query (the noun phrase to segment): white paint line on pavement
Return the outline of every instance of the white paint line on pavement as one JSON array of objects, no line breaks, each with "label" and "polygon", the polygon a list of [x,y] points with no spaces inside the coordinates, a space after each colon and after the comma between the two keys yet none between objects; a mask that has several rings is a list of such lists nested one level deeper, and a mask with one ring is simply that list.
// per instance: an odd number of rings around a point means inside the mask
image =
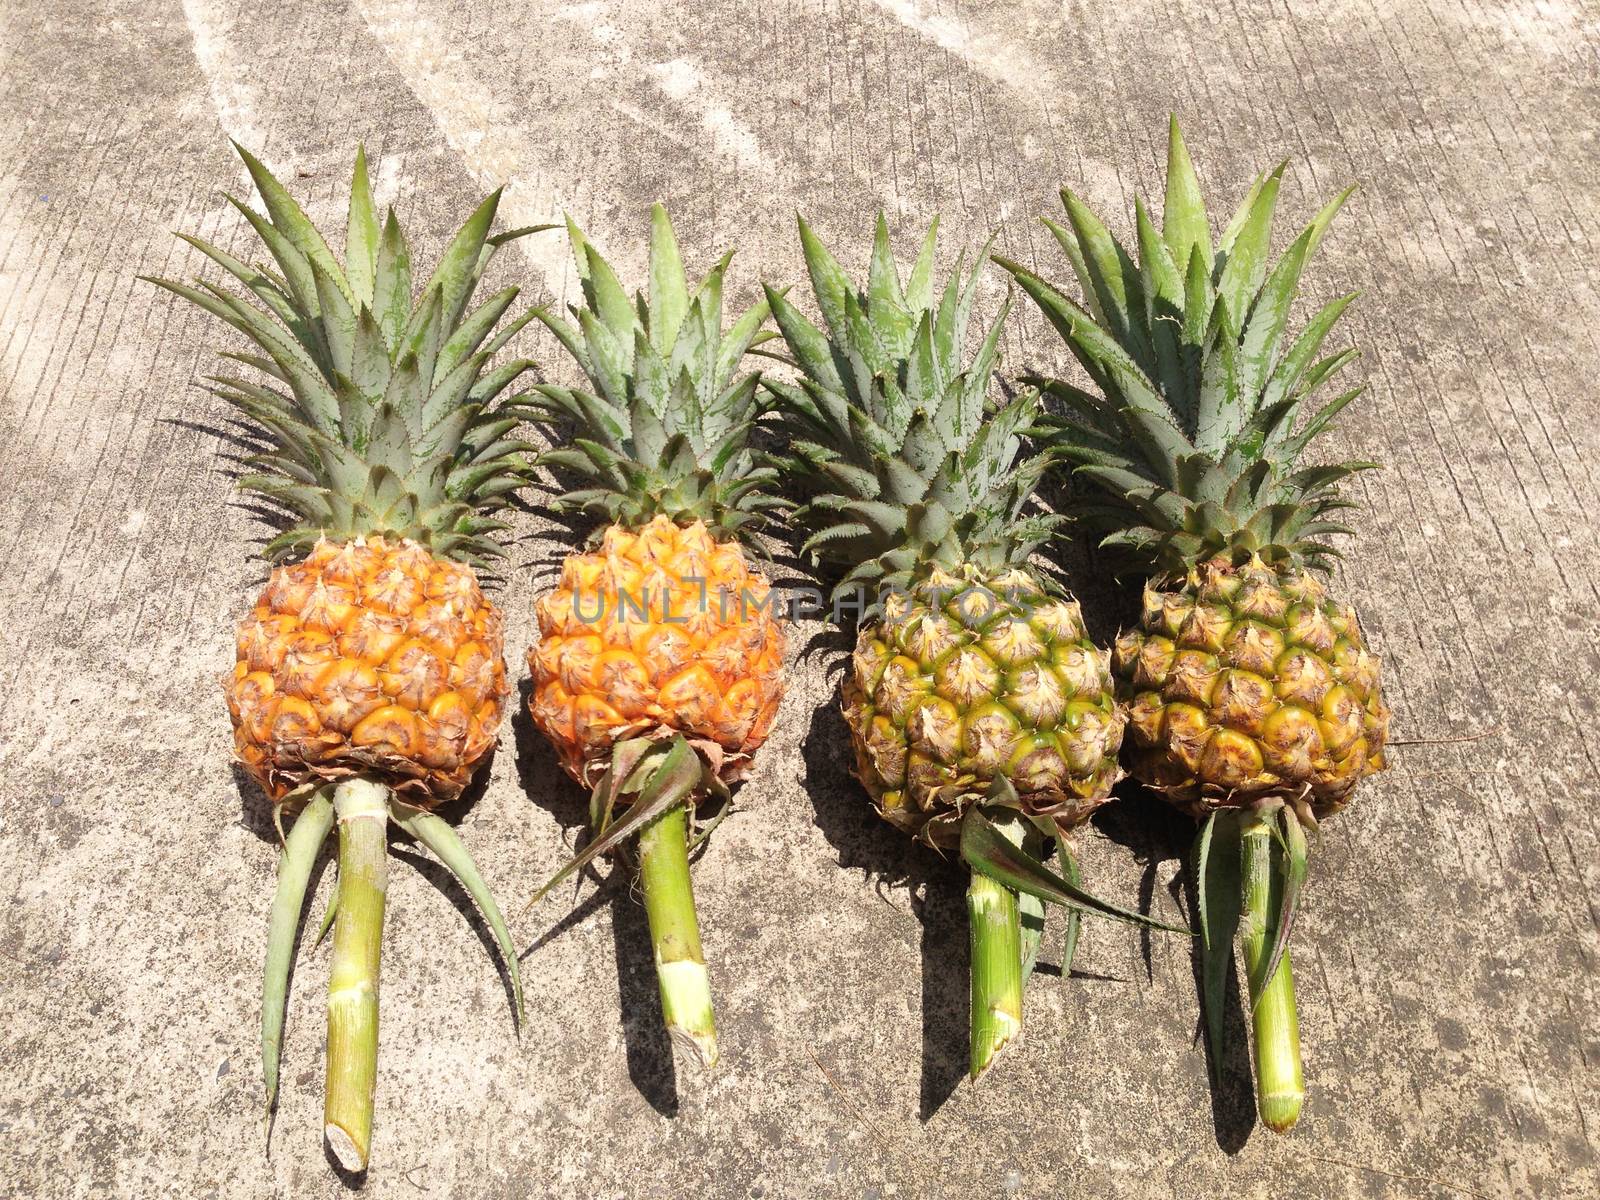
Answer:
[{"label": "white paint line on pavement", "polygon": [[232,52],[228,37],[232,22],[211,0],[183,0],[184,15],[193,41],[195,59],[206,79],[218,119],[225,133],[253,151],[260,152],[265,144],[265,134],[256,122],[252,89],[243,81],[244,67]]},{"label": "white paint line on pavement", "polygon": [[[572,199],[550,176],[537,151],[463,59],[449,33],[437,20],[417,10],[411,0],[358,0],[355,6],[397,70],[479,185],[486,189],[506,185],[499,210],[507,225],[514,227],[558,221],[572,206]],[[565,238],[553,233],[519,239],[514,245],[544,277],[550,293],[558,300],[575,290],[575,277]]]}]

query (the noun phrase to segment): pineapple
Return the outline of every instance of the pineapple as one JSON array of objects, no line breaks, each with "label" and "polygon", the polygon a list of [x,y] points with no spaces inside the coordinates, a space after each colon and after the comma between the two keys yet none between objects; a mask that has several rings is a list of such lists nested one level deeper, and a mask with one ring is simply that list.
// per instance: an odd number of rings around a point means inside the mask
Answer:
[{"label": "pineapple", "polygon": [[1302,270],[1349,191],[1331,201],[1269,269],[1272,220],[1283,166],[1258,179],[1215,248],[1194,170],[1175,120],[1171,125],[1162,229],[1137,205],[1138,260],[1122,249],[1076,195],[1063,191],[1069,224],[1047,222],[1073,265],[1086,298],[1080,304],[1016,263],[1004,263],[1068,343],[1094,384],[1088,392],[1059,381],[1043,383],[1063,408],[1054,444],[1106,498],[1107,546],[1131,554],[1146,577],[1142,619],[1117,642],[1112,667],[1129,713],[1128,762],[1134,775],[1203,822],[1197,845],[1196,880],[1205,933],[1205,998],[1213,1061],[1218,1061],[1224,984],[1236,926],[1244,944],[1255,1031],[1259,1108],[1264,1122],[1282,1133],[1297,1121],[1304,1094],[1287,938],[1306,869],[1306,831],[1345,805],[1359,780],[1383,768],[1389,713],[1380,695],[1378,659],[1368,650],[1353,609],[1331,597],[1320,576],[1337,552],[1326,539],[1347,530],[1330,518],[1342,506],[1337,485],[1373,463],[1301,464],[1305,449],[1362,390],[1348,390],[1311,411],[1311,396],[1356,354],[1347,349],[1319,358],[1322,344],[1352,297],[1336,299],[1315,313],[1292,341],[1284,335]]},{"label": "pineapple", "polygon": [[1074,828],[1109,798],[1110,789],[1121,773],[1116,760],[1124,720],[1112,701],[1106,654],[1090,642],[1076,602],[1048,594],[1028,568],[985,569],[970,560],[943,565],[936,556],[900,591],[886,594],[880,619],[861,632],[843,688],[844,715],[855,746],[859,777],[884,819],[933,846],[957,847],[965,812],[1003,776],[1011,782],[1022,810],[1061,832]]},{"label": "pineapple", "polygon": [[344,1167],[364,1170],[369,1155],[377,1049],[378,967],[387,867],[385,830],[390,820],[435,852],[475,898],[495,932],[522,1010],[518,961],[499,909],[454,831],[432,809],[462,792],[493,747],[508,695],[500,613],[481,588],[473,567],[497,551],[493,512],[517,483],[520,445],[506,437],[520,417],[497,397],[531,364],[521,359],[489,371],[488,361],[530,317],[493,331],[518,294],[510,287],[471,309],[472,293],[499,246],[531,229],[490,236],[499,194],[489,196],[463,225],[414,300],[409,247],[392,210],[381,228],[372,203],[364,152],[356,154],[343,265],[271,172],[239,147],[267,213],[233,201],[265,243],[278,268],[250,265],[195,237],[184,239],[236,278],[263,308],[212,284],[149,280],[204,308],[255,342],[255,352],[224,354],[258,375],[219,374],[209,390],[244,413],[271,449],[253,457],[240,486],[286,513],[289,526],[264,549],[279,565],[238,629],[235,666],[224,685],[238,760],[273,801],[275,818],[298,811],[282,855],[265,972],[262,1039],[268,1114],[275,1106],[288,971],[310,870],[333,824],[339,825],[339,865],[329,1001],[325,1137]]},{"label": "pineapple", "polygon": [[731,785],[743,779],[775,719],[783,691],[784,629],[769,583],[751,563],[752,538],[776,500],[766,492],[776,472],[755,464],[747,442],[758,416],[756,373],[738,373],[745,351],[765,338],[766,303],[762,300],[723,330],[722,286],[730,252],[691,296],[667,211],[657,204],[652,211],[648,291],[630,300],[611,266],[572,223],[568,225],[586,305],[571,309],[576,325],[543,310],[537,314],[571,353],[594,391],[539,384],[535,404],[571,437],[539,460],[580,483],[556,505],[605,520],[590,549],[566,557],[558,586],[536,602],[539,641],[529,650],[531,715],[574,780],[592,790],[592,841],[540,893],[638,831],[639,869],[656,956],[664,1020],[675,1044],[704,1069],[718,1061],[713,1007],[688,874],[690,824],[705,805],[724,812]]},{"label": "pineapple", "polygon": [[[800,237],[826,334],[770,286],[767,297],[801,378],[795,384],[767,378],[791,440],[784,467],[795,490],[811,497],[795,517],[810,536],[804,547],[837,577],[836,610],[866,592],[855,651],[841,690],[859,778],[884,818],[934,848],[959,848],[972,869],[969,903],[973,942],[972,1075],[975,1079],[1020,1029],[1024,956],[1019,905],[1042,918],[1035,902],[1047,898],[1127,917],[1041,867],[1042,853],[1106,801],[1117,778],[1124,717],[1115,702],[1107,654],[1089,639],[1078,606],[1031,566],[1031,554],[1059,526],[1059,516],[1028,511],[1032,492],[1053,454],[1022,452],[1042,408],[1033,390],[996,406],[987,401],[1006,309],[1002,310],[969,360],[963,346],[981,272],[957,267],[936,301],[933,273],[937,220],[903,286],[880,214],[866,290],[856,288],[802,218]],[[1063,842],[1063,862],[1076,874]]]}]

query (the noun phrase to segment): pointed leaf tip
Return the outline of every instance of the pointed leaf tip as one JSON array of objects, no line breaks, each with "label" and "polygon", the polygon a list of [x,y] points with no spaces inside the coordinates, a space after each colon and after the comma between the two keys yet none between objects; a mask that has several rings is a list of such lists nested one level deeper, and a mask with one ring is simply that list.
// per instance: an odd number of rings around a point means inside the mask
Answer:
[{"label": "pointed leaf tip", "polygon": [[429,849],[463,886],[476,904],[492,931],[512,984],[516,1023],[520,1031],[525,1015],[519,959],[502,913],[470,854],[454,829],[438,815],[391,800],[391,817],[404,829]]}]

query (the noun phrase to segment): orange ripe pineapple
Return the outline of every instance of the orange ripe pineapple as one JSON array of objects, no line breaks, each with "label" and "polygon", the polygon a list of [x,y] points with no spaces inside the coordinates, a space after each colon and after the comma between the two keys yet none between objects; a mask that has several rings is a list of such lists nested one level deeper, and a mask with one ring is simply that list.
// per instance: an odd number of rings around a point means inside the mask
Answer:
[{"label": "orange ripe pineapple", "polygon": [[251,266],[196,238],[185,239],[234,276],[263,307],[204,281],[195,287],[154,279],[249,336],[261,353],[226,355],[261,376],[214,375],[212,392],[242,411],[271,446],[239,484],[290,515],[289,528],[265,548],[269,559],[306,555],[277,568],[238,631],[236,664],[225,685],[238,759],[274,802],[274,816],[299,811],[284,848],[272,914],[264,989],[262,1044],[269,1114],[275,1103],[287,979],[310,869],[336,819],[339,831],[339,864],[330,988],[325,1133],[330,1149],[347,1169],[366,1167],[376,1070],[378,966],[387,871],[385,827],[392,820],[434,851],[473,895],[497,935],[520,1004],[519,966],[500,912],[455,832],[430,810],[461,793],[494,745],[507,694],[500,613],[481,590],[472,565],[498,550],[492,513],[517,484],[525,447],[507,437],[522,413],[498,398],[531,364],[521,359],[487,371],[488,361],[531,316],[492,333],[518,292],[509,287],[469,311],[471,296],[499,245],[532,229],[489,237],[499,193],[486,198],[460,230],[414,301],[407,242],[392,211],[379,226],[362,152],[356,158],[343,265],[276,178],[240,148],[267,214],[234,202],[266,244],[278,268]]},{"label": "orange ripe pineapple", "polygon": [[237,633],[237,662],[226,690],[239,760],[275,801],[312,782],[379,772],[396,796],[423,809],[459,795],[495,740],[509,688],[505,676],[500,613],[485,597],[470,566],[440,558],[410,539],[391,542],[380,535],[338,543],[320,538],[306,560],[278,567]]},{"label": "orange ripe pineapple", "polygon": [[771,729],[781,696],[785,636],[766,580],[751,568],[743,545],[774,500],[764,493],[775,473],[755,466],[746,440],[758,416],[755,373],[737,373],[746,350],[761,340],[768,305],[760,301],[723,331],[721,292],[726,256],[691,296],[667,212],[653,208],[648,292],[630,300],[609,264],[569,221],[586,306],[572,309],[577,326],[546,312],[537,313],[577,360],[594,391],[536,386],[545,415],[571,428],[570,445],[548,452],[541,461],[582,482],[558,503],[607,520],[592,550],[567,557],[559,586],[537,602],[540,639],[530,651],[532,716],[573,778],[593,791],[591,814],[595,838],[545,889],[637,831],[641,881],[655,947],[664,1018],[675,1042],[706,1068],[718,1057],[711,998],[688,873],[689,824],[705,800],[725,800]]},{"label": "orange ripe pineapple", "polygon": [[702,520],[683,527],[659,513],[635,533],[618,524],[606,528],[598,549],[566,558],[560,586],[540,599],[536,609],[541,638],[528,656],[536,684],[530,705],[537,724],[555,746],[569,775],[591,787],[609,766],[616,742],[668,729],[682,735],[716,763],[716,772],[725,784],[743,778],[752,755],[770,732],[782,693],[783,632],[769,611],[769,583],[749,566],[738,542],[718,542]]}]

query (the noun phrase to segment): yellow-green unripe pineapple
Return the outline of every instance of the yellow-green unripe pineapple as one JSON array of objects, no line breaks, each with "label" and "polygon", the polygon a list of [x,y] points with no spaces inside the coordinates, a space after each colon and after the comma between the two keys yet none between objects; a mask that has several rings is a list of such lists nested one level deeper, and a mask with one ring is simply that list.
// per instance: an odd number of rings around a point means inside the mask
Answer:
[{"label": "yellow-green unripe pineapple", "polygon": [[959,848],[974,871],[969,903],[973,926],[973,1076],[1020,1030],[1023,967],[1018,909],[1048,899],[1126,917],[1045,870],[1037,861],[1049,845],[1109,798],[1125,721],[1115,702],[1108,655],[1089,640],[1077,604],[1031,565],[1033,551],[1056,530],[1061,518],[1030,509],[1034,487],[1051,460],[1050,452],[1026,453],[1042,404],[1032,389],[999,405],[988,400],[1005,308],[969,358],[963,345],[980,275],[957,268],[939,294],[933,280],[936,222],[903,286],[880,215],[866,289],[857,289],[802,219],[800,235],[825,333],[770,287],[768,301],[800,375],[794,384],[765,378],[785,419],[785,473],[809,500],[794,514],[810,552],[837,578],[836,607],[858,597],[863,617],[844,689],[844,713],[856,750],[856,773],[887,820],[933,846]]},{"label": "yellow-green unripe pineapple", "polygon": [[1274,264],[1268,251],[1282,166],[1258,179],[1214,247],[1198,182],[1175,120],[1171,127],[1165,205],[1161,227],[1137,204],[1137,256],[1123,249],[1076,195],[1063,191],[1068,223],[1047,222],[1076,270],[1084,299],[1077,303],[1024,267],[1003,261],[1064,338],[1094,385],[1088,392],[1061,381],[1038,381],[1060,404],[1053,445],[1101,495],[1106,546],[1131,554],[1147,578],[1141,622],[1118,641],[1112,665],[1130,716],[1126,758],[1134,775],[1204,821],[1197,846],[1196,879],[1205,934],[1206,1007],[1216,1061],[1225,978],[1236,927],[1244,940],[1255,1023],[1260,1111],[1268,1126],[1285,1131],[1299,1116],[1303,1094],[1287,937],[1307,863],[1305,830],[1344,805],[1359,780],[1383,767],[1389,715],[1379,692],[1379,661],[1367,648],[1353,609],[1331,598],[1320,576],[1337,552],[1327,539],[1348,530],[1334,520],[1341,482],[1372,463],[1301,464],[1306,448],[1361,391],[1358,387],[1314,404],[1312,397],[1356,355],[1351,348],[1322,356],[1322,345],[1352,297],[1327,303],[1291,338],[1287,329],[1302,270],[1349,191],[1329,202]]},{"label": "yellow-green unripe pineapple", "polygon": [[1076,602],[1048,592],[1025,566],[993,571],[971,562],[944,564],[934,557],[883,599],[881,616],[862,627],[844,688],[844,713],[856,750],[856,772],[887,821],[938,847],[958,845],[963,817],[972,804],[987,800],[1000,779],[1008,781],[1020,809],[1056,830],[1070,831],[1106,800],[1121,771],[1116,763],[1124,719],[1114,700],[1107,653],[1090,642]]},{"label": "yellow-green unripe pineapple", "polygon": [[1316,574],[1288,563],[1270,565],[1259,553],[1248,552],[1239,564],[1223,553],[1146,587],[1142,623],[1119,638],[1113,661],[1120,688],[1129,701],[1132,734],[1127,752],[1135,775],[1199,818],[1216,809],[1238,809],[1276,800],[1304,810],[1310,824],[1342,808],[1359,780],[1382,767],[1388,715],[1379,692],[1379,660],[1367,650],[1353,610],[1333,600]]}]

